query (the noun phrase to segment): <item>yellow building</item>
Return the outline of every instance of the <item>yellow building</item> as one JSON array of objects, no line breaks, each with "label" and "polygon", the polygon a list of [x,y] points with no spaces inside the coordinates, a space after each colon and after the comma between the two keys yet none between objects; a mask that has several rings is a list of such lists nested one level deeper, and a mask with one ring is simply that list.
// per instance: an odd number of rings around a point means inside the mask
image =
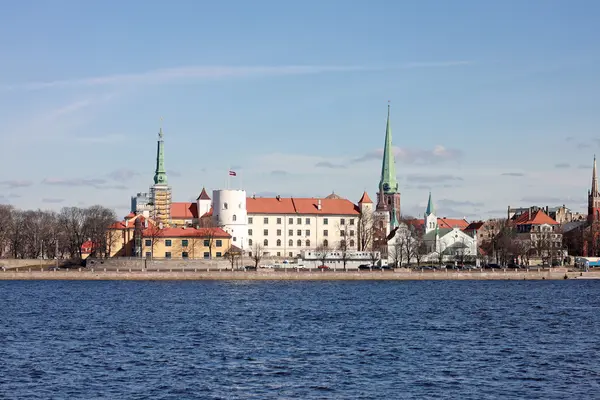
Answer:
[{"label": "yellow building", "polygon": [[111,225],[107,233],[107,241],[110,257],[142,257],[160,259],[206,259],[223,257],[231,247],[231,235],[220,228],[213,227],[199,228],[180,227],[180,228],[166,227],[142,216],[131,213],[122,221],[118,221]]},{"label": "yellow building", "polygon": [[231,235],[220,228],[187,228],[189,227],[176,228],[166,227],[161,229],[155,226],[150,226],[142,232],[142,253],[145,258],[172,259],[201,259],[218,258],[223,257],[231,247]]}]

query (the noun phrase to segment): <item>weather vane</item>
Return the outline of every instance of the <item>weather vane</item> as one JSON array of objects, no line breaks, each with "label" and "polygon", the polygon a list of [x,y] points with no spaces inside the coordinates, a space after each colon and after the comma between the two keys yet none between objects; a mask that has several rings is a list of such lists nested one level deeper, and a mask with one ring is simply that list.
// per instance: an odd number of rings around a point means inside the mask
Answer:
[{"label": "weather vane", "polygon": [[163,121],[163,117],[161,115],[160,120],[160,125],[159,134],[159,138],[163,138],[162,125]]}]

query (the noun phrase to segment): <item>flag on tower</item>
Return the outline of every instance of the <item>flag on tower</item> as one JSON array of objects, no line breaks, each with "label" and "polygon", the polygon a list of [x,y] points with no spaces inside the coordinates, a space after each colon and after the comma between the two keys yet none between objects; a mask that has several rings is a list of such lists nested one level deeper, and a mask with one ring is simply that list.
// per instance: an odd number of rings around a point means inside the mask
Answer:
[{"label": "flag on tower", "polygon": [[231,170],[229,170],[229,176],[237,176],[236,172]]}]

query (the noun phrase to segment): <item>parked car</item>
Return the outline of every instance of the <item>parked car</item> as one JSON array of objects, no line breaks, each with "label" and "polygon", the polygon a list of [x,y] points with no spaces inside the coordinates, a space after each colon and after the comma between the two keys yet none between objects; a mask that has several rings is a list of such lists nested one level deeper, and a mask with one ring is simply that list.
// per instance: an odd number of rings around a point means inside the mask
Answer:
[{"label": "parked car", "polygon": [[246,265],[248,266],[244,266],[244,270],[248,271],[249,270],[255,270],[253,271],[257,270],[256,266],[252,265]]},{"label": "parked car", "polygon": [[363,265],[359,265],[358,268],[360,270],[371,270],[371,266],[367,264],[361,264]]},{"label": "parked car", "polygon": [[325,265],[319,265],[317,268],[321,270],[329,270],[330,268],[329,266]]}]

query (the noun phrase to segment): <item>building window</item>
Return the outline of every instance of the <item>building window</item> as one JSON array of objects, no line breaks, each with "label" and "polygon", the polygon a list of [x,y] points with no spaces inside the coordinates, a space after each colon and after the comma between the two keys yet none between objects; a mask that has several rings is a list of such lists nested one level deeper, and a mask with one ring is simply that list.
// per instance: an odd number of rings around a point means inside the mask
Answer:
[{"label": "building window", "polygon": [[172,241],[170,239],[166,239],[165,242],[165,246],[167,247],[171,247],[172,245]]},{"label": "building window", "polygon": [[354,225],[355,221],[354,219],[350,219],[349,222],[350,225]]},{"label": "building window", "polygon": [[355,231],[354,230],[350,230],[350,235],[352,238],[355,234]]},{"label": "building window", "polygon": [[354,240],[350,240],[349,245],[351,246],[349,247],[354,247],[355,245],[355,244]]},{"label": "building window", "polygon": [[342,218],[340,220],[340,225],[345,225],[345,220],[346,219]]},{"label": "building window", "polygon": [[288,236],[293,236],[293,230],[290,229],[288,232]]},{"label": "building window", "polygon": [[302,246],[302,241],[301,240],[297,240],[297,246],[300,247]]},{"label": "building window", "polygon": [[328,247],[328,240],[326,239],[324,240],[323,241],[323,245],[325,248]]},{"label": "building window", "polygon": [[306,247],[310,247],[310,240],[306,240]]},{"label": "building window", "polygon": [[281,236],[282,234],[282,233],[281,229],[278,229],[277,232],[277,236]]},{"label": "building window", "polygon": [[297,230],[297,236],[301,236],[302,235],[302,231],[301,230]]},{"label": "building window", "polygon": [[188,259],[189,257],[188,252],[182,252],[182,258],[184,259]]},{"label": "building window", "polygon": [[266,239],[264,239],[263,244],[264,246],[268,246],[268,240]]},{"label": "building window", "polygon": [[310,225],[310,218],[306,218],[305,220],[305,224]]},{"label": "building window", "polygon": [[268,236],[268,229],[264,229],[263,232],[263,236]]},{"label": "building window", "polygon": [[145,242],[145,246],[150,247],[148,246],[152,246],[152,240],[150,239],[146,239]]},{"label": "building window", "polygon": [[341,240],[340,242],[340,246],[341,248],[345,247],[346,243],[345,240]]},{"label": "building window", "polygon": [[253,217],[248,217],[248,224],[252,224],[253,222]]},{"label": "building window", "polygon": [[323,236],[328,236],[328,230],[324,230],[323,232]]},{"label": "building window", "polygon": [[223,209],[226,210],[228,209],[228,204],[225,202],[223,205]]},{"label": "building window", "polygon": [[344,237],[346,232],[343,230],[340,231],[340,236]]},{"label": "building window", "polygon": [[248,242],[250,247],[251,246],[253,245],[253,240],[251,239],[250,238]]},{"label": "building window", "polygon": [[222,258],[222,253],[220,252],[216,252],[216,257],[220,258],[221,256]]},{"label": "building window", "polygon": [[252,229],[248,229],[248,235],[251,236],[252,236],[253,232]]},{"label": "building window", "polygon": [[210,241],[209,239],[205,239],[203,242],[203,246],[208,247],[210,246]]},{"label": "building window", "polygon": [[216,247],[222,247],[222,240],[218,239],[217,241],[216,239]]},{"label": "building window", "polygon": [[291,252],[288,253],[289,257],[293,257],[293,253]]},{"label": "building window", "polygon": [[306,236],[310,236],[310,230],[306,230],[305,232]]},{"label": "building window", "polygon": [[289,246],[293,246],[293,240],[291,239],[289,239],[288,244]]},{"label": "building window", "polygon": [[289,225],[293,224],[293,218],[289,218],[288,220],[288,224],[291,224]]},{"label": "building window", "polygon": [[234,221],[234,223],[237,219],[236,215],[234,214],[232,217],[232,221]]},{"label": "building window", "polygon": [[268,224],[268,217],[264,217],[263,222],[264,224]]},{"label": "building window", "polygon": [[146,258],[151,258],[152,254],[151,252],[146,252],[145,255],[146,253]]},{"label": "building window", "polygon": [[323,220],[323,224],[326,225],[328,225],[328,218],[324,218]]},{"label": "building window", "polygon": [[170,259],[171,257],[171,252],[165,252],[165,258]]},{"label": "building window", "polygon": [[276,243],[277,246],[281,246],[281,241],[279,238]]},{"label": "building window", "polygon": [[282,223],[282,219],[281,218],[277,218],[276,221],[277,224],[281,224]]},{"label": "building window", "polygon": [[280,257],[281,256],[281,252],[277,252],[277,257]]},{"label": "building window", "polygon": [[205,259],[209,259],[210,257],[210,253],[208,252],[204,252],[203,254],[203,258]]},{"label": "building window", "polygon": [[233,241],[235,242],[237,238],[235,237],[233,237]]},{"label": "building window", "polygon": [[301,218],[297,218],[297,224],[301,224],[302,223],[302,219]]}]

